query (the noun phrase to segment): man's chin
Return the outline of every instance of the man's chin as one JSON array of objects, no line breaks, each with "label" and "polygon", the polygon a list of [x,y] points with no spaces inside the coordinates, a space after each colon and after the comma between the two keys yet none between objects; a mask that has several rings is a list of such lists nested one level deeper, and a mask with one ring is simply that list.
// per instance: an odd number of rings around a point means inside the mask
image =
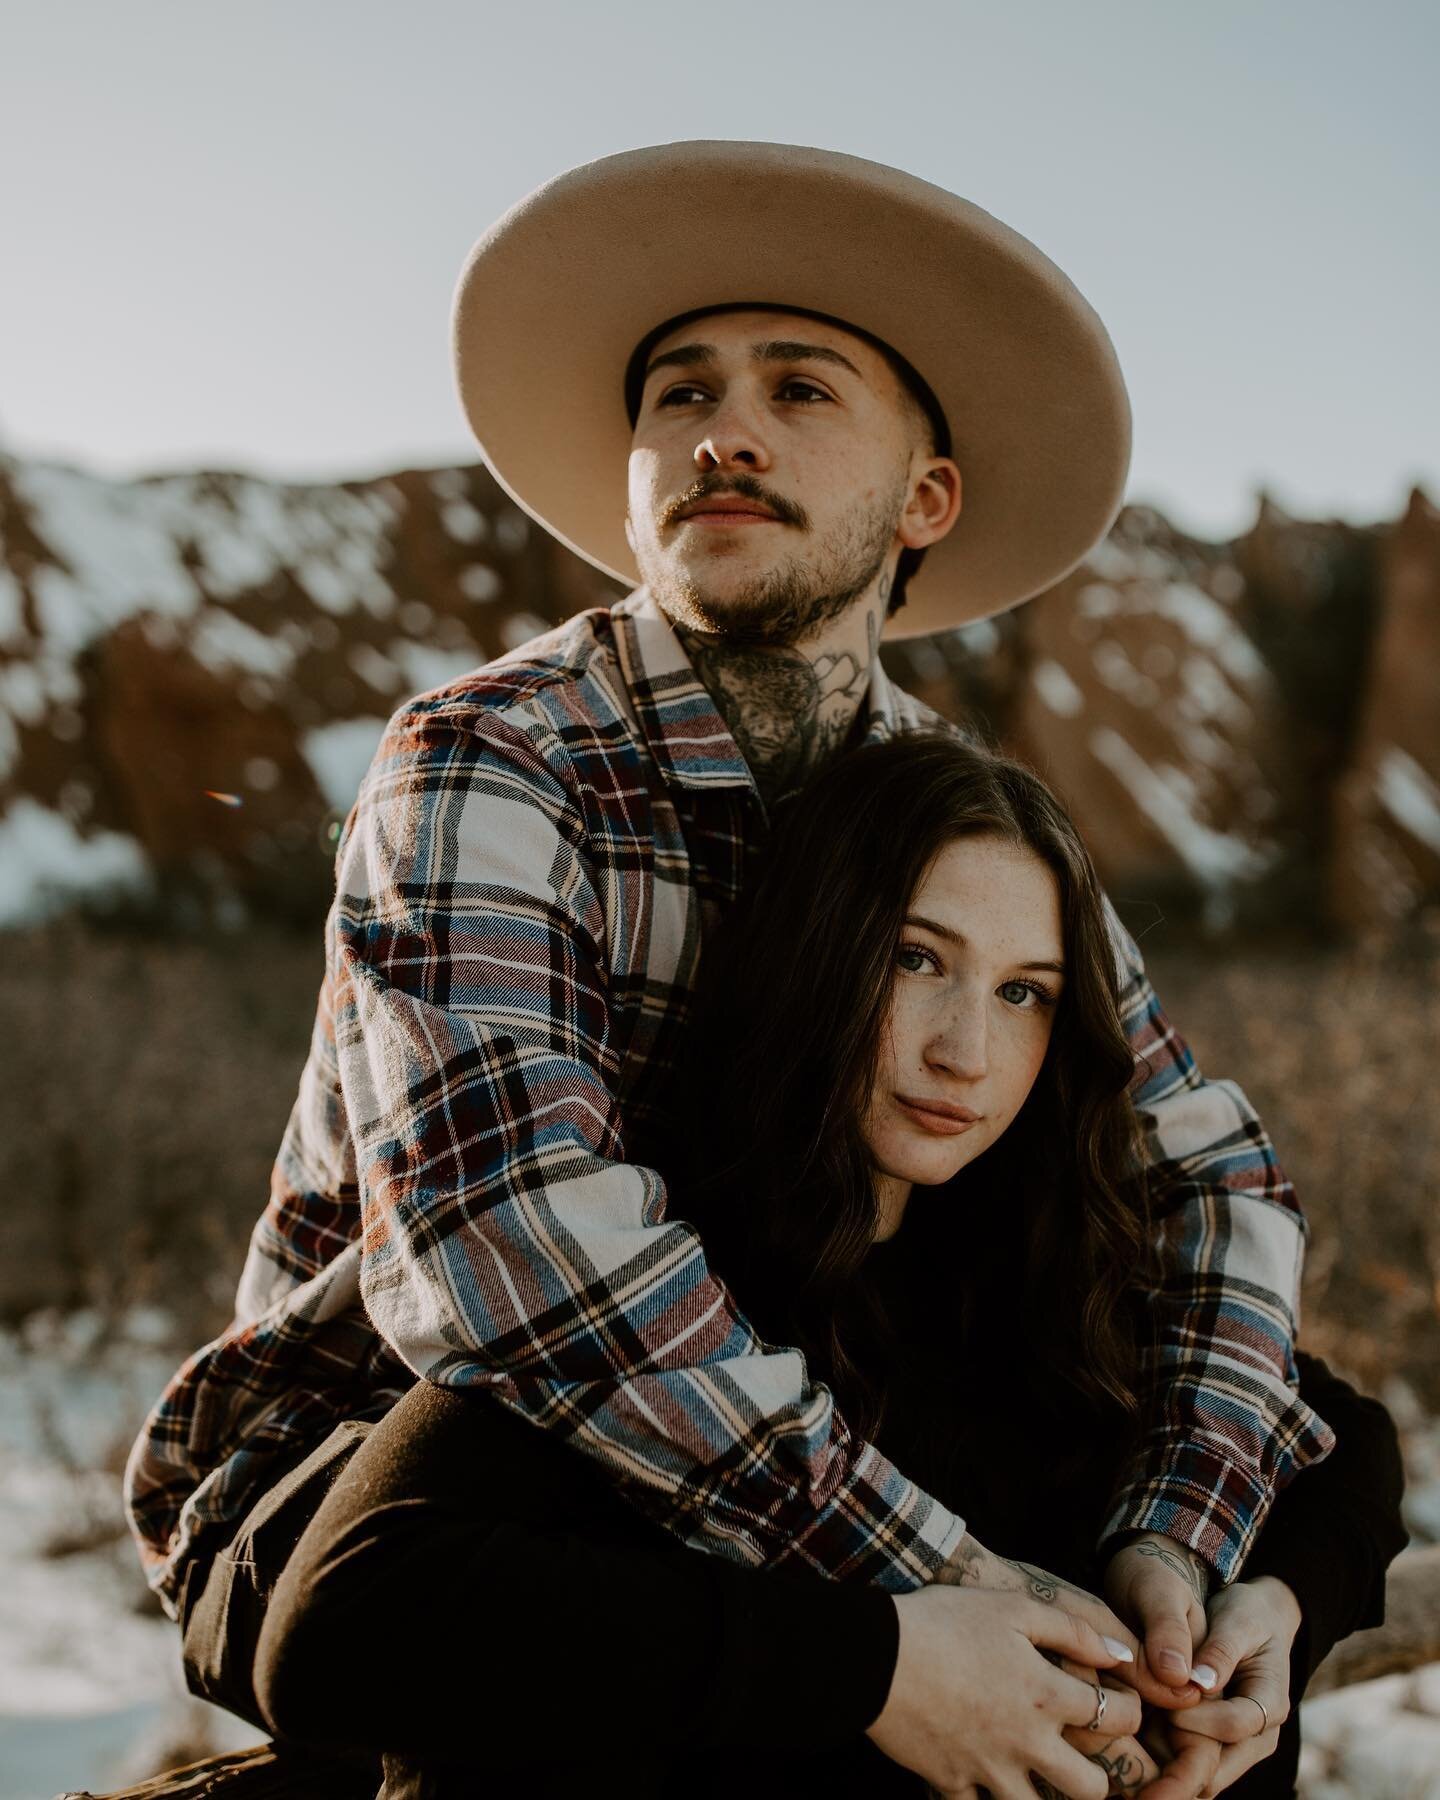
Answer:
[{"label": "man's chin", "polygon": [[645,579],[649,592],[672,620],[688,629],[717,635],[739,642],[786,644],[792,640],[793,624],[790,608],[769,591],[771,570],[718,570],[669,569]]}]

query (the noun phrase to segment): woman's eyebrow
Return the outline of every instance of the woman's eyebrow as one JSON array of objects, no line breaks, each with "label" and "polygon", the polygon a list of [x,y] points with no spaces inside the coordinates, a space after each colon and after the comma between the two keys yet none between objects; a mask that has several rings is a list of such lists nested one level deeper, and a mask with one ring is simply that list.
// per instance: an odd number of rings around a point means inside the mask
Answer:
[{"label": "woman's eyebrow", "polygon": [[[772,340],[751,345],[751,360],[759,362],[790,362],[809,360],[841,366],[861,381],[865,380],[860,370],[843,354],[826,346],[791,340]],[[670,366],[691,367],[713,363],[716,358],[715,346],[696,342],[662,352],[650,360],[645,372],[645,381],[658,369]]]},{"label": "woman's eyebrow", "polygon": [[[961,933],[923,915],[912,913],[906,915],[905,924],[918,926],[952,943],[963,946],[967,941]],[[1063,962],[1048,960],[1032,960],[1015,965],[1027,970],[1043,970],[1063,975],[1065,971]]]}]

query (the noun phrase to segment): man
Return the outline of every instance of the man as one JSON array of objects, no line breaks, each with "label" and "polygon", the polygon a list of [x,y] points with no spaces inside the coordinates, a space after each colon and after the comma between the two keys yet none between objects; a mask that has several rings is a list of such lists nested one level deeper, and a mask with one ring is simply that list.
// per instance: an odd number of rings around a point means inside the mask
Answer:
[{"label": "man", "polygon": [[[941,629],[1021,601],[1074,568],[1114,520],[1128,463],[1129,410],[1108,337],[1080,295],[1034,247],[975,207],[898,172],[826,152],[727,143],[661,146],[573,170],[522,202],[476,246],[456,299],[455,334],[461,397],[493,471],[529,512],[584,556],[642,586],[396,715],[346,829],[313,1048],[226,1334],[189,1361],[157,1405],[131,1459],[126,1492],[151,1584],[184,1622],[219,1543],[339,1420],[379,1419],[414,1380],[485,1392],[609,1470],[630,1502],[689,1544],[758,1568],[798,1567],[905,1595],[932,1583],[1041,1588],[1035,1573],[990,1556],[955,1517],[850,1432],[794,1354],[762,1347],[657,1173],[629,1156],[677,1039],[702,947],[764,842],[774,804],[847,746],[937,721],[887,681],[876,656],[881,636]],[[1304,1223],[1259,1124],[1236,1088],[1204,1082],[1154,1001],[1135,947],[1115,925],[1167,1260],[1147,1439],[1106,1523],[1107,1593],[1143,1634],[1149,1680],[1188,1694],[1208,1583],[1233,1581],[1279,1488],[1334,1441],[1296,1392],[1292,1344]]]}]

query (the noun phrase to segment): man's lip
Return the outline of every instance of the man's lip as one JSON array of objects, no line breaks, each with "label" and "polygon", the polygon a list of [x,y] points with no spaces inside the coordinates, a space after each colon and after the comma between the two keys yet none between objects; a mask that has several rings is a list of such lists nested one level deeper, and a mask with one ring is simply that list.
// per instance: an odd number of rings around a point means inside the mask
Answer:
[{"label": "man's lip", "polygon": [[688,519],[721,517],[742,520],[758,520],[766,522],[778,522],[777,514],[762,505],[744,500],[728,500],[718,496],[713,499],[700,502],[682,511],[678,518],[683,522]]},{"label": "man's lip", "polygon": [[742,525],[779,522],[774,515],[755,512],[726,511],[699,512],[683,515],[680,522],[701,522],[711,524]]},{"label": "man's lip", "polygon": [[916,1098],[897,1093],[895,1097],[904,1108],[922,1122],[940,1130],[957,1131],[978,1122],[981,1116],[970,1108],[941,1101]]}]

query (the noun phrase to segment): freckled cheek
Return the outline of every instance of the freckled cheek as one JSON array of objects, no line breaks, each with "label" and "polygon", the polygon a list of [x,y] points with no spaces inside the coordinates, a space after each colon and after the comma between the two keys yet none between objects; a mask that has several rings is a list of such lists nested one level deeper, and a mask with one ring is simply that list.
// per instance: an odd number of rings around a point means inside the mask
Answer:
[{"label": "freckled cheek", "polygon": [[1022,1047],[1017,1046],[1012,1060],[1008,1060],[998,1092],[1003,1100],[1003,1121],[1007,1126],[1023,1106],[1043,1065],[1048,1035],[1038,1043],[1029,1043]]}]

